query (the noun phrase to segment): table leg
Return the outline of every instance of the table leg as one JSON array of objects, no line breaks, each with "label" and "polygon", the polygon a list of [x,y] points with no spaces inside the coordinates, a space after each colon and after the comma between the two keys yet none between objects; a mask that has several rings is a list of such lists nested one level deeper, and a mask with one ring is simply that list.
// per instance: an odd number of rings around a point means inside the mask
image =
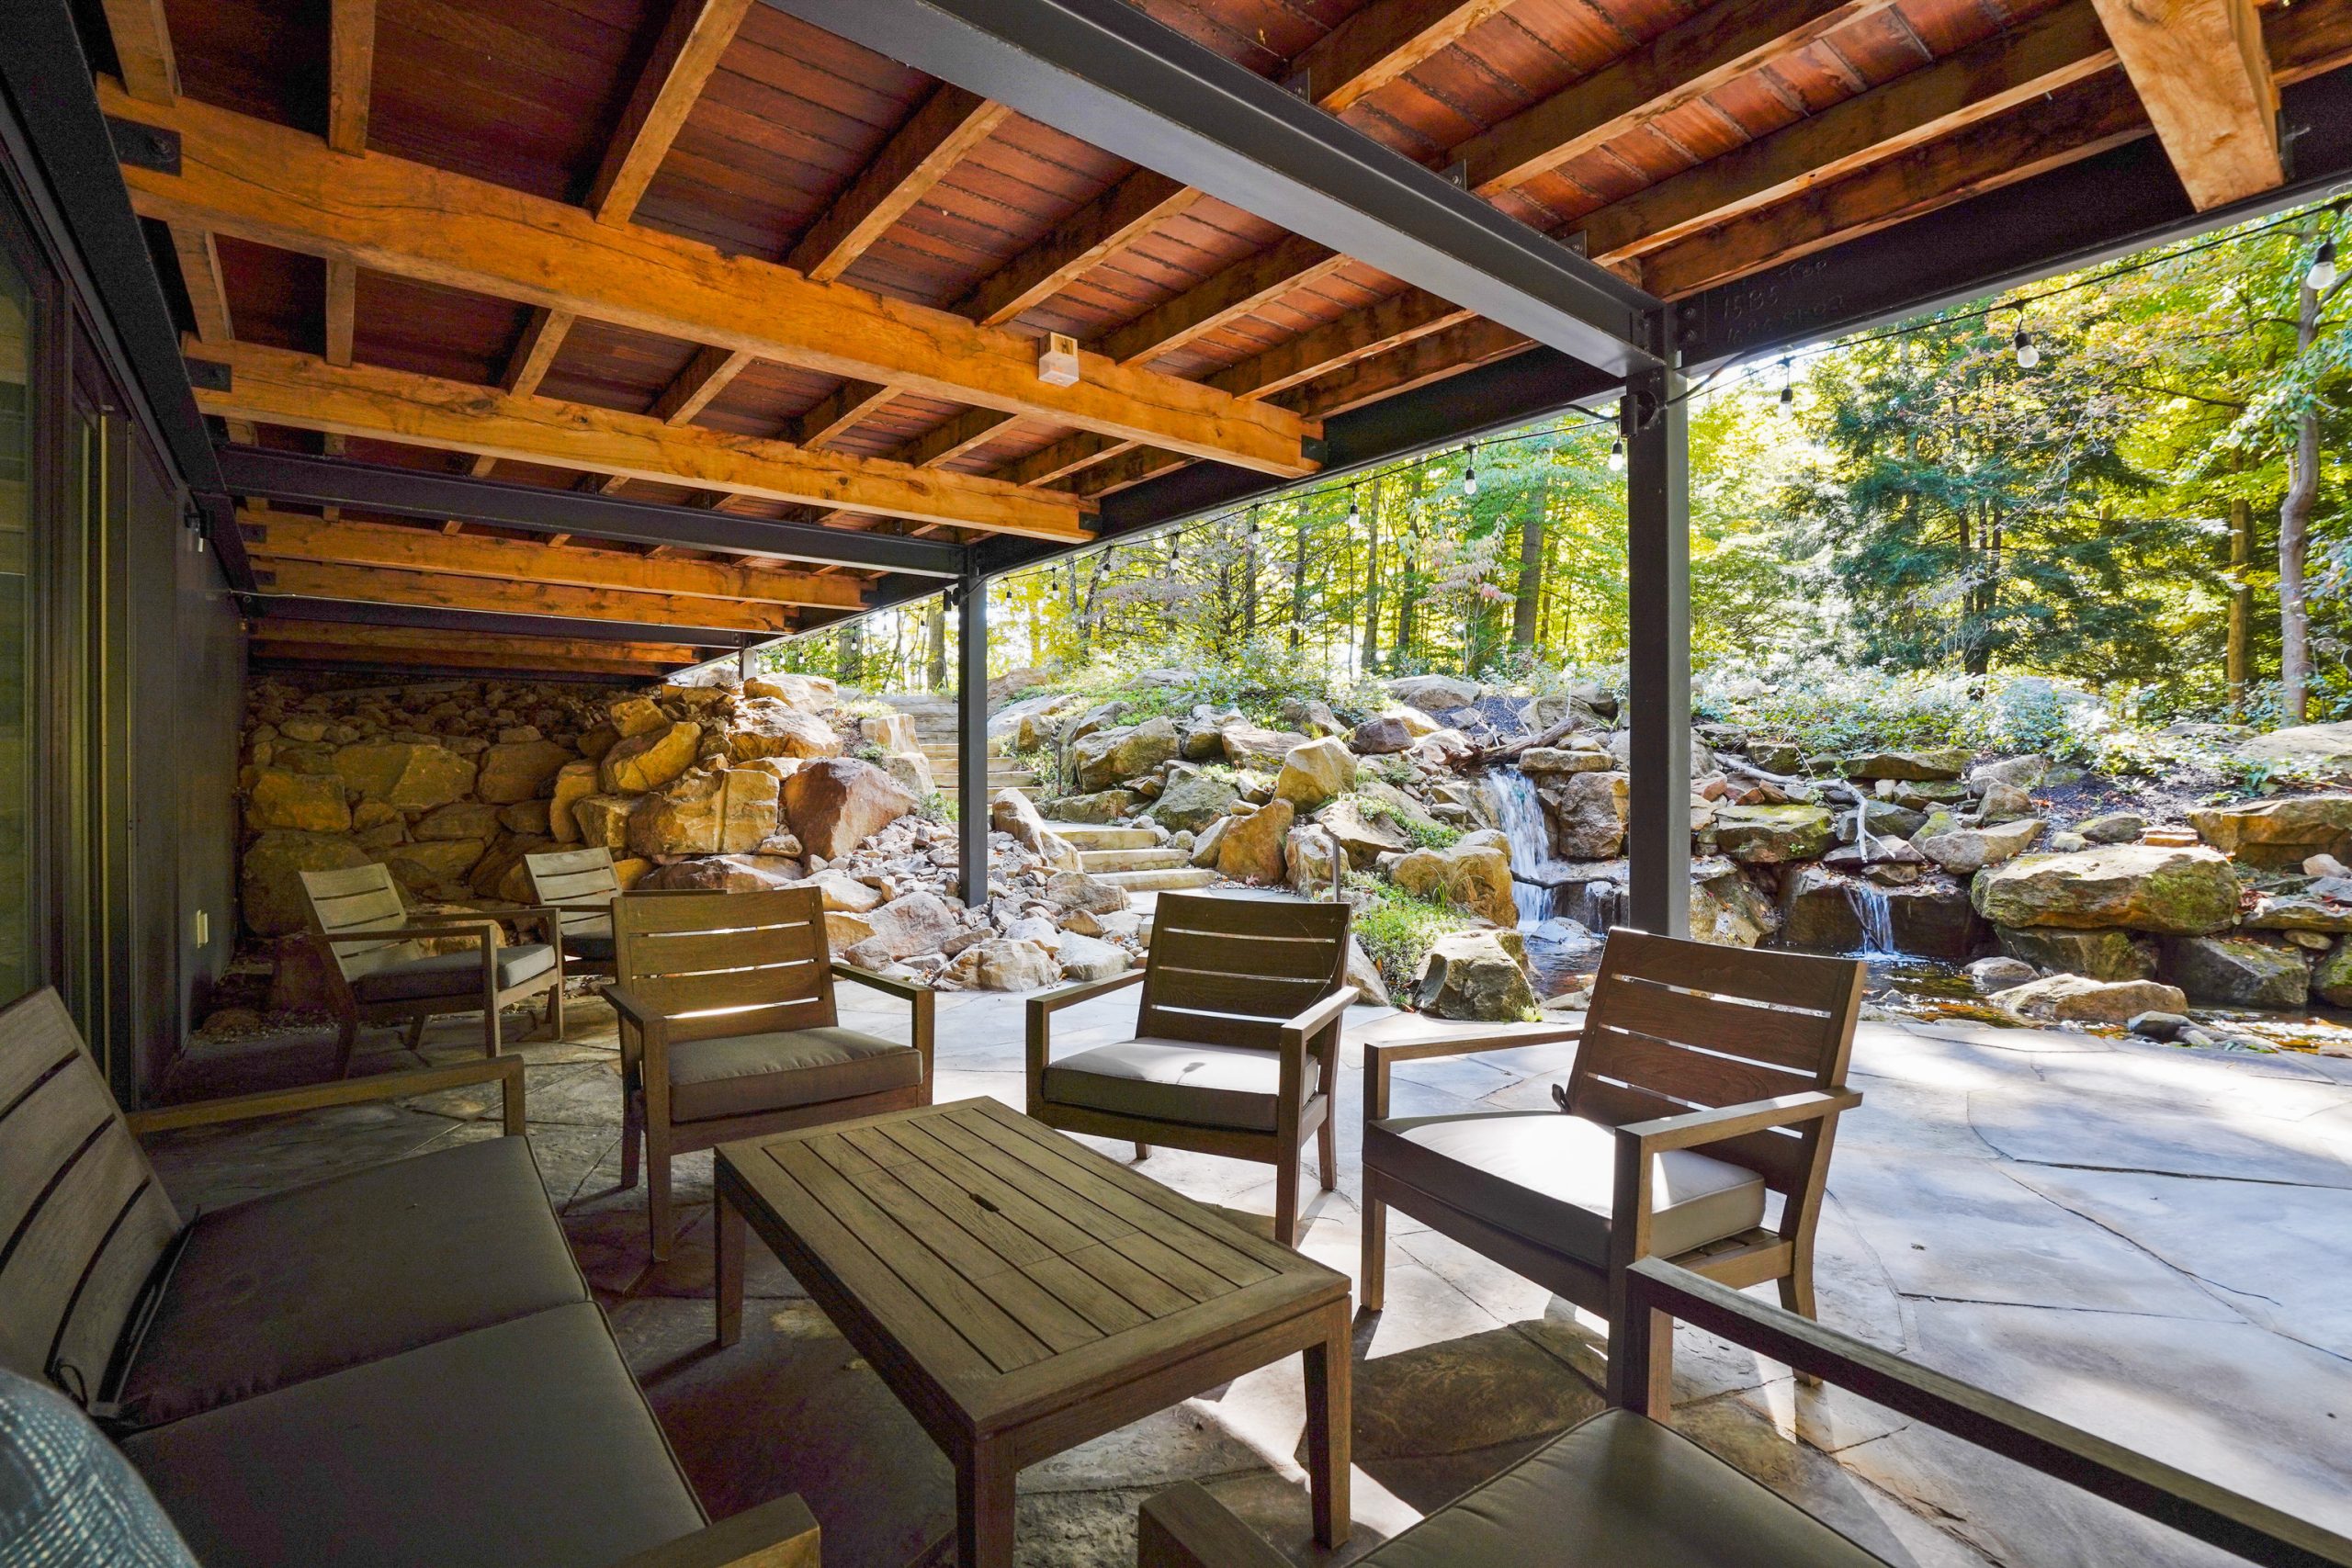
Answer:
[{"label": "table leg", "polygon": [[721,1193],[716,1200],[714,1215],[715,1235],[715,1276],[716,1338],[721,1348],[740,1341],[745,1289],[744,1272],[747,1228],[743,1214]]},{"label": "table leg", "polygon": [[982,1440],[956,1457],[958,1568],[1011,1568],[1014,1559],[1016,1466],[1012,1465],[997,1445]]},{"label": "table leg", "polygon": [[1351,1530],[1350,1494],[1351,1406],[1351,1317],[1344,1299],[1328,1311],[1325,1339],[1304,1353],[1305,1386],[1307,1418],[1307,1460],[1313,1499],[1314,1536],[1319,1545],[1332,1549],[1345,1543]]}]

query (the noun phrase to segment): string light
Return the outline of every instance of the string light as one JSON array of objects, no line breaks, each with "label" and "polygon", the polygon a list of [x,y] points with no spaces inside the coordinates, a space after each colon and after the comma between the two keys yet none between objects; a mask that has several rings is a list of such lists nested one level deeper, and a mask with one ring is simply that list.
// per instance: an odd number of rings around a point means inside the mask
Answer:
[{"label": "string light", "polygon": [[2334,288],[2339,277],[2335,240],[2331,237],[2324,240],[2305,277],[2305,285],[2314,292],[2323,293]]},{"label": "string light", "polygon": [[1465,467],[1463,483],[1463,494],[1468,498],[1476,498],[1478,489],[1476,464],[1476,445],[1464,446]]},{"label": "string light", "polygon": [[1351,489],[1350,492],[1350,502],[1347,516],[1347,525],[1351,528],[1360,525],[1362,521],[1362,512],[1358,492]]},{"label": "string light", "polygon": [[1623,440],[1621,436],[1612,441],[1606,461],[1609,471],[1615,474],[1623,474],[1628,466]]},{"label": "string light", "polygon": [[1792,407],[1792,389],[1791,378],[1792,359],[1783,356],[1780,362],[1782,377],[1782,384],[1778,400],[1781,412],[1789,413]]},{"label": "string light", "polygon": [[2024,311],[2020,306],[2018,322],[2013,340],[2016,361],[2020,368],[2032,369],[2040,363],[2041,354],[2024,322]]}]

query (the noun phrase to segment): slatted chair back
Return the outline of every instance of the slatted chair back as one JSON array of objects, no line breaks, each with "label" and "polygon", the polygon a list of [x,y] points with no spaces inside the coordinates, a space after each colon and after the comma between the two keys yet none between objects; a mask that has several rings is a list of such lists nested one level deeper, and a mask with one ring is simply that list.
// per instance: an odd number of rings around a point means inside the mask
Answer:
[{"label": "slatted chair back", "polygon": [[622,893],[613,903],[617,984],[653,1012],[671,1015],[669,1036],[674,1043],[717,1036],[832,1026],[838,1022],[821,896],[815,887],[741,892]]},{"label": "slatted chair back", "polygon": [[567,935],[601,934],[609,916],[609,904],[622,891],[609,848],[594,848],[525,855],[526,873],[539,904],[560,909],[559,921]]},{"label": "slatted chair back", "polygon": [[[380,863],[356,867],[300,873],[314,932],[333,936],[400,927],[412,919],[388,866]],[[327,945],[345,981],[354,980],[389,965],[426,955],[424,944],[417,940],[390,937],[379,942],[334,942]]]},{"label": "slatted chair back", "polygon": [[112,1361],[144,1287],[180,1228],[179,1217],[130,1131],[57,992],[44,987],[0,1010],[0,1364],[26,1377],[50,1379],[85,1403],[105,1396]]},{"label": "slatted chair back", "polygon": [[1282,1024],[1344,984],[1351,909],[1344,903],[1321,904],[1300,899],[1162,893],[1156,905],[1136,1032],[1142,1036],[1272,1049],[1278,1044]]},{"label": "slatted chair back", "polygon": [[[1858,961],[1726,947],[1617,928],[1610,931],[1567,1092],[1570,1111],[1611,1126],[1810,1090],[1842,1089],[1861,999],[1866,967]],[[1809,1122],[1803,1130],[1773,1129],[1704,1145],[1706,1153],[1758,1172],[1772,1190],[1804,1195],[1815,1178],[1821,1123]]]}]

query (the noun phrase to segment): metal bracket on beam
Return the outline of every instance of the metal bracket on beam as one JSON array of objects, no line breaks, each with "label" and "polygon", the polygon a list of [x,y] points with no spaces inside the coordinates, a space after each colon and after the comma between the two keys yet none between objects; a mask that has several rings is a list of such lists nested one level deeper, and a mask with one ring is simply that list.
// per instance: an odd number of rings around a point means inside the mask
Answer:
[{"label": "metal bracket on beam", "polygon": [[182,173],[182,141],[178,131],[110,116],[104,120],[119,162],[143,170],[175,176]]},{"label": "metal bracket on beam", "polygon": [[226,394],[232,389],[232,367],[225,362],[191,357],[185,360],[189,385],[197,389]]}]

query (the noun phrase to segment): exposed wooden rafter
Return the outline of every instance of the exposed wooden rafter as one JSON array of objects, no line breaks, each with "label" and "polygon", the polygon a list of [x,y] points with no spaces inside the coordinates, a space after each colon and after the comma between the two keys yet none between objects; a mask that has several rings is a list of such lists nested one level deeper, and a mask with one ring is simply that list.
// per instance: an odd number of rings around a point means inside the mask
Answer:
[{"label": "exposed wooden rafter", "polygon": [[1291,478],[1315,469],[1302,445],[1315,432],[1287,411],[1242,402],[1203,386],[1088,357],[1076,385],[1057,388],[1038,378],[1035,340],[849,288],[810,282],[791,270],[640,227],[600,224],[580,209],[379,153],[359,160],[335,154],[318,139],[185,99],[171,107],[137,104],[108,81],[100,89],[110,110],[179,130],[184,155],[179,175],[125,166],[137,209],[167,221],[189,220],[268,245],[351,261],[373,269],[559,310],[841,376],[1114,434]]},{"label": "exposed wooden rafter", "polygon": [[348,623],[265,615],[252,623],[254,657],[303,663],[364,663],[400,666],[462,666],[523,671],[610,673],[640,676],[699,661],[698,649],[686,644],[612,642],[556,637],[538,637]]},{"label": "exposed wooden rafter", "polygon": [[633,89],[591,188],[586,207],[598,220],[614,225],[629,222],[659,168],[741,26],[752,0],[676,0],[666,25]]},{"label": "exposed wooden rafter", "polygon": [[1079,540],[1088,536],[1075,503],[984,478],[912,469],[902,464],[821,452],[586,405],[514,396],[492,389],[373,367],[335,367],[311,356],[252,344],[200,352],[230,368],[227,390],[198,389],[199,408],[261,423],[380,439],[786,501],[1054,539]]},{"label": "exposed wooden rafter", "polygon": [[2100,16],[2167,157],[2199,211],[2272,189],[2285,179],[2278,130],[2278,96],[2254,0],[2095,0]]},{"label": "exposed wooden rafter", "polygon": [[800,622],[793,610],[776,605],[682,597],[638,591],[586,588],[531,581],[283,559],[265,559],[256,562],[256,582],[263,592],[396,606],[617,622],[780,636],[797,629]]},{"label": "exposed wooden rafter", "polygon": [[623,551],[473,535],[454,539],[427,530],[390,525],[329,521],[251,506],[238,514],[249,554],[254,558],[306,561],[515,581],[561,586],[783,605],[853,610],[864,605],[865,593],[854,577],[783,570],[733,560],[656,559]]},{"label": "exposed wooden rafter", "polygon": [[942,84],[909,118],[801,237],[786,259],[786,265],[820,282],[838,277],[937,185],[969,152],[984,141],[1010,116],[1010,109],[952,85]]},{"label": "exposed wooden rafter", "polygon": [[[330,22],[330,63],[327,143],[337,152],[356,155],[367,152],[376,39],[376,0],[333,0]],[[357,267],[349,260],[328,258],[324,302],[324,355],[330,364],[348,367],[354,356]]]}]

